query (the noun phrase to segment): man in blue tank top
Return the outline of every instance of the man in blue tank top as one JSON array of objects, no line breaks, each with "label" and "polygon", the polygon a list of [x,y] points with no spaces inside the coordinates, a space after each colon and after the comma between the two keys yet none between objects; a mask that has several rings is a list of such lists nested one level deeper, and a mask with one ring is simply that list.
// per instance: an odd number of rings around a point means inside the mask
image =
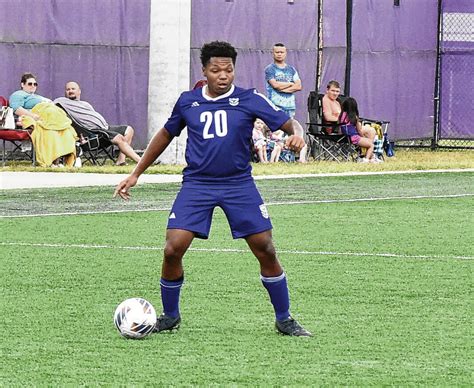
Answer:
[{"label": "man in blue tank top", "polygon": [[176,136],[186,127],[188,131],[186,154],[187,166],[184,170],[182,187],[175,200],[169,216],[160,285],[163,313],[157,320],[155,332],[170,331],[178,328],[181,321],[179,306],[180,291],[184,280],[182,259],[195,237],[208,239],[214,207],[221,207],[227,217],[233,238],[244,238],[259,262],[262,282],[269,294],[276,316],[275,328],[281,334],[295,336],[312,336],[289,313],[289,295],[285,273],[277,258],[272,239],[272,225],[265,205],[251,176],[250,145],[255,118],[261,118],[273,132],[282,128],[289,136],[286,143],[289,148],[299,152],[304,145],[302,126],[278,108],[254,89],[243,89],[234,85],[234,69],[237,53],[229,43],[216,41],[204,45],[201,50],[203,72],[208,84],[201,88],[182,93],[175,105],[172,114],[162,129],[157,132],[148,146],[141,160],[131,174],[117,186],[114,195],[128,200],[130,196],[129,189],[136,185],[139,177],[161,154]]}]

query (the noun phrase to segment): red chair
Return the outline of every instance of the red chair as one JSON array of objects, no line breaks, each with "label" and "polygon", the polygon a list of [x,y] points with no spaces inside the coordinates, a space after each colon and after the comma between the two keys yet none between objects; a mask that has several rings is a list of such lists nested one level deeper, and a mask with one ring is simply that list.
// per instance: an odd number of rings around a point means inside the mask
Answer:
[{"label": "red chair", "polygon": [[[15,152],[19,152],[28,157],[32,162],[35,166],[35,156],[34,152],[33,145],[31,146],[31,150],[22,150],[22,142],[27,141],[31,141],[30,133],[28,130],[18,129],[2,129],[0,126],[0,140],[2,140],[2,166],[4,167],[6,163],[8,157],[8,153],[6,151],[6,142],[9,142],[13,148],[8,152],[12,156]],[[8,106],[8,100],[4,97],[0,95],[0,106]]]},{"label": "red chair", "polygon": [[10,142],[13,147],[10,151],[10,154],[14,154],[16,151],[21,152],[29,158],[32,162],[35,166],[35,159],[33,147],[32,145],[31,150],[23,151],[22,148],[22,141],[31,141],[30,134],[27,130],[0,130],[0,140],[2,140],[2,166],[4,167],[7,161],[6,142]]},{"label": "red chair", "polygon": [[5,97],[1,96],[0,97],[0,106],[8,106],[8,101]]}]

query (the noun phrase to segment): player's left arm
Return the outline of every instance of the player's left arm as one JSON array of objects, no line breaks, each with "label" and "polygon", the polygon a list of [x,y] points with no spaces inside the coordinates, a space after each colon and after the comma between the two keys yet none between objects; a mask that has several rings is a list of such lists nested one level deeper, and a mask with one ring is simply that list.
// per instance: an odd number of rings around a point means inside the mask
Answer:
[{"label": "player's left arm", "polygon": [[298,152],[305,146],[305,142],[303,137],[304,133],[303,129],[301,125],[297,120],[291,118],[285,122],[281,127],[282,130],[290,136],[286,140],[286,147],[294,151]]}]

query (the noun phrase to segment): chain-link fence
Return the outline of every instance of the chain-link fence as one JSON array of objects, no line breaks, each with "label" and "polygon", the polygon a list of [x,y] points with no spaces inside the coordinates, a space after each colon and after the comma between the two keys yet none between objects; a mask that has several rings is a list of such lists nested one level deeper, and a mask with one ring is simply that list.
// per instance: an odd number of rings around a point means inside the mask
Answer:
[{"label": "chain-link fence", "polygon": [[454,12],[451,8],[448,13],[442,10],[441,19],[439,67],[439,123],[436,133],[435,145],[439,147],[474,148],[474,110],[471,103],[474,99],[474,13],[460,12]]}]

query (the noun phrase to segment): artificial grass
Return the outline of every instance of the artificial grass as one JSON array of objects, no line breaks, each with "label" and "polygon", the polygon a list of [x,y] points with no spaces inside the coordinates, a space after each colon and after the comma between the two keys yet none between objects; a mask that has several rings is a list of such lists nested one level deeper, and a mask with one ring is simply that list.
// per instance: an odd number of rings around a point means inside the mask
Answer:
[{"label": "artificial grass", "polygon": [[[258,182],[266,200],[283,203],[270,206],[276,247],[289,279],[293,314],[316,336],[312,338],[286,338],[273,333],[273,311],[258,276],[258,264],[242,240],[232,240],[223,212],[217,210],[209,241],[195,240],[185,259],[185,285],[182,291],[182,327],[177,334],[158,334],[141,341],[125,340],[118,335],[112,321],[114,308],[124,299],[134,296],[146,297],[160,312],[159,275],[167,211],[136,212],[146,199],[170,203],[177,185],[146,185],[137,187],[133,195],[137,205],[122,213],[99,213],[109,207],[109,189],[75,188],[79,204],[94,203],[95,214],[60,216],[2,218],[0,289],[2,294],[0,301],[2,329],[0,386],[117,385],[133,386],[239,386],[398,385],[463,386],[472,383],[472,316],[471,301],[473,249],[469,239],[472,235],[473,173],[453,174],[417,174],[408,176],[364,177],[339,177]],[[66,190],[15,190],[12,195],[31,195],[39,210],[45,201],[50,211],[65,209]],[[378,194],[404,197],[422,195],[427,198],[323,203],[300,203],[304,200],[323,198],[358,199]],[[10,204],[8,196],[1,196],[0,204]],[[458,194],[464,196],[438,198],[434,196]]]}]

